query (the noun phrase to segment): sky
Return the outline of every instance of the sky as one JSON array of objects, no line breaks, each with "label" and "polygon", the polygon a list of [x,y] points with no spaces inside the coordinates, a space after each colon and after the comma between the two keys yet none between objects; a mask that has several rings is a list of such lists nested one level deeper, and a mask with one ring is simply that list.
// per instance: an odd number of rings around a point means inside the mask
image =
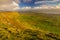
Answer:
[{"label": "sky", "polygon": [[20,7],[29,6],[33,7],[37,6],[46,5],[56,5],[60,4],[60,0],[20,0]]},{"label": "sky", "polygon": [[20,0],[20,3],[19,4],[20,8],[25,9],[60,9],[60,0]]},{"label": "sky", "polygon": [[37,9],[41,8],[42,9],[46,8],[47,9],[52,8],[56,8],[60,9],[60,0],[0,0],[0,10],[12,10],[25,9],[31,9],[32,8]]}]

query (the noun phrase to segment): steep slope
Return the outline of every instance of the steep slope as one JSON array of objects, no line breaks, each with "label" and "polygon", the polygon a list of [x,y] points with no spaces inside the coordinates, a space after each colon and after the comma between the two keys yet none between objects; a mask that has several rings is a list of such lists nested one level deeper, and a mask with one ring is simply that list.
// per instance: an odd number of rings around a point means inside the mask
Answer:
[{"label": "steep slope", "polygon": [[41,29],[45,31],[50,32],[57,34],[59,34],[60,36],[60,31],[59,33],[60,29],[60,14],[52,14],[40,13],[28,12],[24,12],[20,13],[20,17],[19,15],[20,18],[19,18],[21,22],[25,23],[26,25],[26,23],[33,27],[34,28],[41,30],[39,29]]},{"label": "steep slope", "polygon": [[[32,14],[26,13],[25,15],[24,13],[19,13],[19,12],[0,12],[0,40],[60,40],[60,36],[53,33],[50,33],[48,32],[49,30],[45,31],[44,30],[40,28],[38,29],[38,26],[37,27],[33,26],[34,24],[38,22],[35,22],[35,21],[37,21],[36,17],[33,17],[33,19],[31,20],[32,16],[35,16],[35,14],[32,13]],[[28,18],[28,20],[25,19]],[[30,15],[31,17],[28,16]],[[30,24],[32,23],[33,25]],[[29,22],[29,21],[31,21]],[[29,15],[28,14],[29,14]],[[32,16],[31,15],[32,15]],[[33,19],[34,19],[34,20]],[[33,21],[32,21],[33,20]],[[31,22],[31,23],[30,22]],[[34,23],[33,22],[34,22]]]}]

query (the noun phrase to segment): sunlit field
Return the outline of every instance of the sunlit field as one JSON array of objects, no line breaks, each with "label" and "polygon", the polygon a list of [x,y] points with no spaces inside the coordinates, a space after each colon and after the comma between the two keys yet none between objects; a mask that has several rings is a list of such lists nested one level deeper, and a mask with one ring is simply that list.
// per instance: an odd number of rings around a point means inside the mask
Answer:
[{"label": "sunlit field", "polygon": [[28,12],[0,12],[0,40],[60,40],[60,14],[50,14],[42,13]]}]

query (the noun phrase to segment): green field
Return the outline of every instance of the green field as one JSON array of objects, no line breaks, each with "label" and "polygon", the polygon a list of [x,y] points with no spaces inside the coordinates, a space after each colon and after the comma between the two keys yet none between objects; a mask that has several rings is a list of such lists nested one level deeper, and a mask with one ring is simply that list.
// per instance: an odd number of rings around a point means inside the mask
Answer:
[{"label": "green field", "polygon": [[45,31],[48,31],[53,33],[58,34],[60,35],[60,31],[59,33],[60,29],[60,14],[50,14],[38,13],[31,13],[33,12],[30,13],[29,12],[21,14],[20,19],[19,17],[20,21],[27,23],[33,27],[34,28],[41,29]]},{"label": "green field", "polygon": [[0,12],[0,40],[60,40],[60,14],[50,14],[42,13],[28,12]]}]

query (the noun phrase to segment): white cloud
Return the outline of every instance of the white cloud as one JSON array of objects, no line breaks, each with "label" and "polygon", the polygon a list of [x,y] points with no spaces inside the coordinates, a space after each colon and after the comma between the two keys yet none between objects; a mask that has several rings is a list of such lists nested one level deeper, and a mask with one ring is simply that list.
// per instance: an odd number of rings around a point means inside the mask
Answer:
[{"label": "white cloud", "polygon": [[33,0],[23,0],[23,2],[31,2]]},{"label": "white cloud", "polygon": [[36,4],[38,4],[43,3],[41,4],[45,3],[47,4],[50,3],[54,3],[60,1],[60,0],[51,0],[47,1],[49,0],[46,0],[42,1],[38,1],[34,3]]},{"label": "white cloud", "polygon": [[[37,6],[39,7],[34,9],[60,9],[60,3],[58,3],[60,0],[52,0],[48,1],[46,0],[44,1],[38,1],[34,3],[36,4],[40,4],[41,3],[43,5]],[[57,4],[56,5],[56,3],[57,3]]]},{"label": "white cloud", "polygon": [[0,10],[5,11],[9,10],[7,11],[11,10],[9,11],[20,9],[20,8],[18,4],[18,0],[13,0],[15,1],[11,0],[7,0],[3,1],[5,0],[0,0]]},{"label": "white cloud", "polygon": [[17,3],[20,3],[20,0],[13,0]]},{"label": "white cloud", "polygon": [[19,9],[21,10],[31,10],[32,8],[27,6],[25,7]]},{"label": "white cloud", "polygon": [[34,10],[39,9],[49,9],[49,7],[44,5],[42,6],[35,7],[32,9],[36,9]]},{"label": "white cloud", "polygon": [[0,0],[0,4],[5,4],[3,3],[7,4],[12,3],[10,2],[14,1],[17,3],[21,1],[18,0]]},{"label": "white cloud", "polygon": [[14,10],[20,9],[19,5],[15,2],[13,1],[12,3],[8,4],[4,4],[0,6],[0,10],[6,11],[7,10],[11,10],[9,11]]},{"label": "white cloud", "polygon": [[60,1],[58,0],[52,0],[55,1]]},{"label": "white cloud", "polygon": [[35,7],[33,8],[36,9],[60,9],[60,4],[56,5],[43,5]]}]

